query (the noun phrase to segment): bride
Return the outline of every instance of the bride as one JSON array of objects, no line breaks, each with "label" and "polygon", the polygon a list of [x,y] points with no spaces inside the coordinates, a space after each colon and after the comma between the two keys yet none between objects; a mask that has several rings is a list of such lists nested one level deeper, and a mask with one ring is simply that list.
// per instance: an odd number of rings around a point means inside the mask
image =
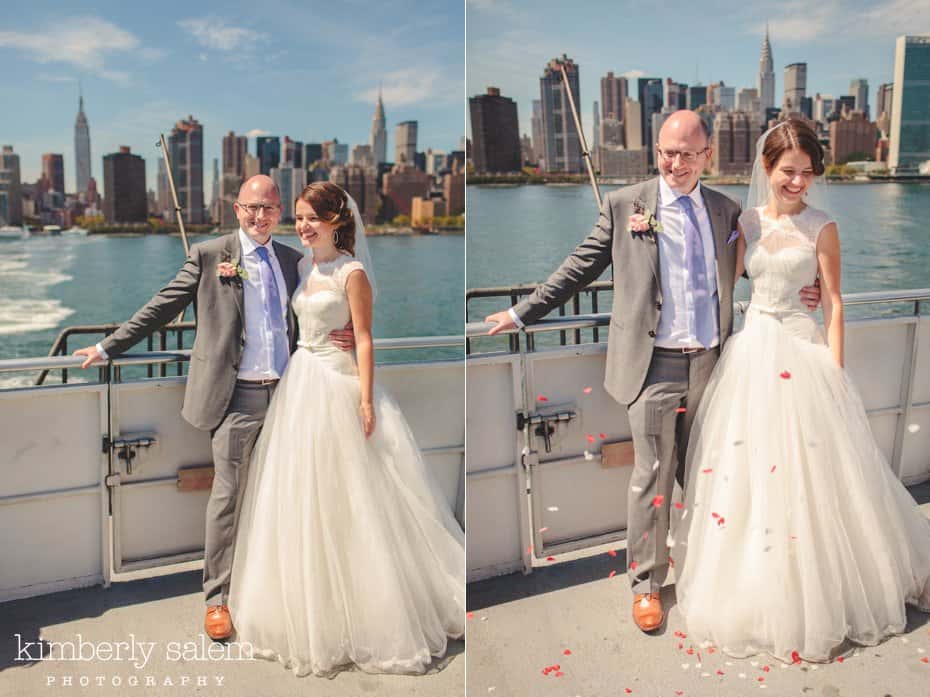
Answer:
[{"label": "bride", "polygon": [[[423,673],[434,657],[445,655],[447,639],[464,635],[464,535],[432,478],[396,403],[374,383],[371,331],[373,293],[364,230],[354,201],[338,186],[327,182],[308,185],[296,201],[296,230],[310,253],[301,263],[301,281],[292,303],[300,325],[300,342],[277,389],[252,457],[239,518],[229,604],[239,642],[250,642],[260,656],[277,660],[298,674],[330,675],[350,663],[367,672]],[[342,351],[329,341],[329,330],[342,327],[352,318],[357,353]]]},{"label": "bride", "polygon": [[[843,368],[844,317],[840,288],[840,246],[837,226],[829,214],[804,203],[814,177],[823,173],[823,152],[815,134],[803,121],[789,120],[768,131],[759,141],[748,208],[740,218],[737,279],[745,266],[752,283],[752,296],[743,330],[728,342],[699,406],[688,456],[688,478],[681,524],[674,536],[678,602],[692,637],[738,657],[764,652],[783,660],[829,660],[846,639],[871,646],[906,627],[906,602],[930,611],[930,525],[891,470],[873,438],[861,399]],[[798,300],[797,289],[811,282],[820,271],[825,334]]]}]

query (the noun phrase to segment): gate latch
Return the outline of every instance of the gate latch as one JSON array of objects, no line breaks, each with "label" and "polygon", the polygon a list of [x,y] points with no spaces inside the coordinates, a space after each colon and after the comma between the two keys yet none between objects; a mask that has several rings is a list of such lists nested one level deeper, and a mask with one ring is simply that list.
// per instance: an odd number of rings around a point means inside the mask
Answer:
[{"label": "gate latch", "polygon": [[117,438],[110,443],[110,447],[117,452],[117,457],[126,463],[126,470],[127,474],[133,474],[133,461],[137,455],[136,448],[149,448],[158,442],[154,436],[138,436],[130,438]]},{"label": "gate latch", "polygon": [[577,417],[577,411],[569,409],[547,413],[538,413],[529,417],[520,412],[517,417],[517,426],[518,430],[522,430],[526,425],[535,426],[534,434],[543,438],[546,452],[550,453],[552,448],[551,441],[551,437],[555,432],[557,423],[562,422],[568,423],[573,419]]}]

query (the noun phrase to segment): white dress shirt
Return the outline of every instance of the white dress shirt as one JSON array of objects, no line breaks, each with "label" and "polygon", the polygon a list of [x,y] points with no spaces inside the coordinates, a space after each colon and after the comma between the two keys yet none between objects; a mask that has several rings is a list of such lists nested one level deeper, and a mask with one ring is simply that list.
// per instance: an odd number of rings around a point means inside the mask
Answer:
[{"label": "white dress shirt", "polygon": [[[259,245],[248,235],[240,229],[238,233],[242,252],[241,264],[248,275],[248,279],[243,279],[245,344],[242,352],[238,374],[239,379],[252,380],[281,378],[274,366],[274,338],[270,318],[266,313],[265,287],[262,274],[268,273],[267,267],[262,263],[257,251]],[[280,266],[275,254],[271,239],[263,246],[267,249],[282,306],[280,310],[286,327],[287,323],[287,305],[288,297],[286,285]]]},{"label": "white dress shirt", "polygon": [[[663,232],[656,234],[659,251],[660,282],[662,298],[662,308],[654,345],[665,348],[703,348],[696,336],[696,324],[693,294],[687,277],[685,241],[683,227],[684,212],[677,200],[680,195],[673,190],[663,178],[659,176],[659,210],[654,213],[662,223]],[[715,248],[710,220],[699,182],[689,195],[699,225],[711,295],[717,295]],[[716,304],[712,321],[715,331],[709,348],[719,345],[719,313]],[[525,326],[511,307],[507,312],[518,328]]]},{"label": "white dress shirt", "polygon": [[[660,177],[658,210],[655,216],[662,222],[663,231],[656,234],[658,246],[662,307],[654,345],[665,348],[703,348],[696,335],[696,321],[694,297],[688,277],[684,231],[684,211],[677,200],[681,194],[674,191],[664,179]],[[699,182],[688,195],[698,222],[706,266],[710,295],[717,296],[715,246],[709,217]],[[715,329],[713,338],[708,348],[719,345],[719,321],[717,303],[713,307],[713,317],[709,319]]]}]

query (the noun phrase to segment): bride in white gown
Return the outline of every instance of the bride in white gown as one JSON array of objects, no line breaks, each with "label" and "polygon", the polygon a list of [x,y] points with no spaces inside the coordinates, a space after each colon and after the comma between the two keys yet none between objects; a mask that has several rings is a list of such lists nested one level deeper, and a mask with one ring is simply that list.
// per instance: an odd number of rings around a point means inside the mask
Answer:
[{"label": "bride in white gown", "polygon": [[[783,660],[829,660],[846,639],[870,646],[906,627],[906,602],[930,610],[930,524],[891,470],[873,438],[861,399],[843,368],[843,323],[838,230],[828,214],[805,204],[804,196],[815,175],[823,173],[823,153],[813,132],[801,121],[786,121],[759,139],[749,206],[740,219],[739,253],[753,285],[744,329],[728,341],[700,404],[688,454],[688,476],[682,521],[674,535],[678,603],[694,641],[711,643],[730,655],[743,656],[764,652]],[[820,270],[825,334],[798,299],[797,289],[811,283]]]},{"label": "bride in white gown", "polygon": [[[427,468],[408,426],[393,399],[373,383],[373,351],[370,336],[372,296],[367,267],[352,254],[354,237],[364,245],[364,233],[354,203],[340,188],[328,183],[308,185],[296,202],[297,233],[312,252],[301,264],[301,283],[292,301],[300,326],[300,342],[274,395],[262,432],[254,449],[239,518],[229,604],[238,642],[251,642],[257,655],[278,660],[298,674],[330,675],[350,663],[367,672],[420,673],[446,651],[447,639],[464,635],[464,535]],[[340,350],[331,343],[328,332],[345,325],[351,317],[356,337],[356,354]]]}]

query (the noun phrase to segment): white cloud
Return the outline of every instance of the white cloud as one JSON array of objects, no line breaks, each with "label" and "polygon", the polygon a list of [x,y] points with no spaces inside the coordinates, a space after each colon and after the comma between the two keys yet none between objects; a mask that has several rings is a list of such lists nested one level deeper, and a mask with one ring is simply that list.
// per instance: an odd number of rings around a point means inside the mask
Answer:
[{"label": "white cloud", "polygon": [[[822,0],[815,4],[800,0],[791,0],[779,6],[780,18],[769,21],[768,26],[773,42],[800,43],[813,41],[838,40],[848,41],[851,36],[874,36],[878,34],[920,33],[930,29],[930,7],[925,0],[880,0],[873,2],[864,9],[847,0]],[[765,31],[765,23],[755,23],[747,28],[747,33],[760,37]]]},{"label": "white cloud", "polygon": [[247,137],[252,138],[270,135],[271,132],[260,129],[252,129],[245,134]]},{"label": "white cloud", "polygon": [[59,75],[47,73],[40,73],[35,77],[40,81],[56,83],[75,83],[77,82],[76,78],[69,76]]},{"label": "white cloud", "polygon": [[203,17],[186,19],[178,22],[179,26],[193,36],[197,42],[205,48],[222,51],[243,50],[266,38],[265,34],[248,29],[231,25],[224,20],[213,17]]},{"label": "white cloud", "polygon": [[635,79],[646,76],[646,74],[643,70],[636,69],[632,70],[629,70],[625,72],[621,73],[621,76],[629,79]]},{"label": "white cloud", "polygon": [[[461,80],[445,79],[437,69],[405,69],[387,73],[380,89],[385,103],[395,106],[402,106],[426,102],[442,102],[461,99]],[[379,91],[379,87],[372,87],[354,95],[357,101],[373,104],[376,102]]]},{"label": "white cloud", "polygon": [[20,50],[37,63],[66,63],[122,85],[129,85],[130,77],[127,72],[107,69],[106,59],[109,54],[141,53],[146,52],[151,58],[154,51],[141,47],[141,42],[135,35],[108,21],[93,17],[60,18],[56,23],[39,31],[0,31],[0,46]]}]

